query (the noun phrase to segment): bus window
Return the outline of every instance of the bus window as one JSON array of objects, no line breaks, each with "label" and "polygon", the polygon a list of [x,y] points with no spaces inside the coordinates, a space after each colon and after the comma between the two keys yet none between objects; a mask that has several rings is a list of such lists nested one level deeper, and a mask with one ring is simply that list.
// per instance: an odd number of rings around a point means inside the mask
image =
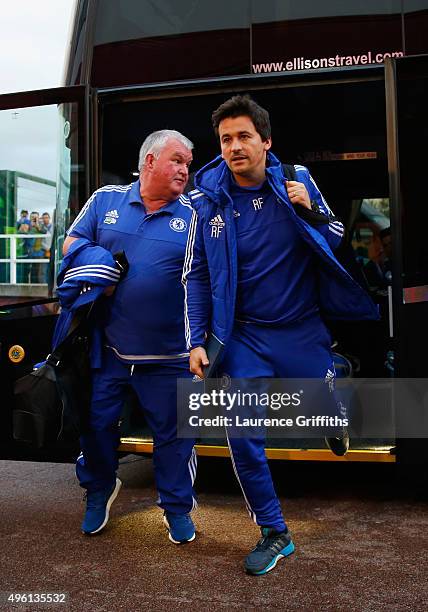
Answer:
[{"label": "bus window", "polygon": [[52,247],[54,215],[56,200],[57,146],[57,105],[44,106],[0,111],[0,131],[2,135],[0,147],[0,303],[4,304],[19,300],[25,301],[29,298],[48,296],[49,265]]},{"label": "bus window", "polygon": [[343,216],[347,231],[339,258],[342,264],[360,285],[367,291],[378,306],[380,317],[380,321],[361,321],[348,325],[338,322],[334,324],[335,338],[339,340],[340,347],[350,356],[358,359],[360,376],[380,377],[390,376],[389,360],[393,355],[394,344],[390,324],[390,306],[388,293],[392,280],[392,265],[390,249],[387,244],[391,242],[390,227],[390,205],[389,198],[366,198],[352,199],[349,207],[350,213],[349,217]]},{"label": "bus window", "polygon": [[78,102],[68,102],[60,105],[54,104],[0,110],[0,130],[2,137],[0,144],[0,305],[28,302],[53,296],[55,278],[62,260],[62,247],[65,231],[81,206],[84,180],[84,164],[79,160],[82,156],[82,144],[78,138]]}]

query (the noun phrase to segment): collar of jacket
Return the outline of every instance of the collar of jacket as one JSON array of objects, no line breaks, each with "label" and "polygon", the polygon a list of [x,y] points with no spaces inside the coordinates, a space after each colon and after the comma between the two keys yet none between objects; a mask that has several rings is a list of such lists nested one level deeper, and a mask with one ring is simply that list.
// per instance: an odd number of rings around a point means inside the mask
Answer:
[{"label": "collar of jacket", "polygon": [[[231,177],[230,172],[226,163],[220,155],[200,169],[195,175],[194,182],[195,186],[212,200],[222,207],[233,204],[229,195]],[[285,189],[282,189],[284,184],[284,177],[281,164],[273,153],[268,152],[267,157],[266,173],[267,179],[275,184],[276,188],[281,190],[281,194],[287,201]]]}]

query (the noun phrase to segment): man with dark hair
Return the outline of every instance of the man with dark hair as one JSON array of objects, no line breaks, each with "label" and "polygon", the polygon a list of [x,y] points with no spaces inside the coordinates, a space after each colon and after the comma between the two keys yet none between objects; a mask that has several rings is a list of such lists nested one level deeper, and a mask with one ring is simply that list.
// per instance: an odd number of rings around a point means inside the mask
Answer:
[{"label": "man with dark hair", "polygon": [[17,229],[19,233],[28,233],[30,229],[31,225],[30,219],[28,215],[28,211],[24,209],[20,211],[20,218],[17,222]]},{"label": "man with dark hair", "polygon": [[[223,352],[221,371],[234,378],[319,378],[330,389],[334,380],[334,366],[330,347],[331,339],[320,315],[346,319],[377,318],[377,311],[370,299],[339,264],[332,251],[341,241],[343,225],[335,218],[306,168],[299,165],[294,166],[294,180],[287,180],[281,163],[271,152],[271,130],[268,112],[248,96],[234,96],[213,112],[213,125],[220,142],[221,155],[195,174],[195,189],[189,193],[194,210],[189,235],[183,278],[186,291],[186,337],[190,354],[190,370],[201,378],[208,363],[206,341],[215,339]],[[264,449],[264,439],[251,439],[243,437],[228,439],[233,464],[251,517],[261,527],[262,537],[245,561],[245,569],[252,574],[263,574],[274,568],[278,560],[292,553],[294,549],[273,485]],[[348,440],[343,435],[330,440],[331,449],[338,454],[346,453]]]},{"label": "man with dark hair", "polygon": [[[20,217],[17,222],[16,226],[18,234],[29,234],[31,229],[31,223],[28,210],[22,209],[20,213]],[[18,283],[29,283],[29,272],[31,268],[31,264],[20,264],[17,268],[17,279]],[[32,239],[23,239],[18,242],[18,258],[28,258]]]},{"label": "man with dark hair", "polygon": [[271,128],[269,114],[265,109],[260,106],[248,95],[241,96],[237,95],[231,98],[217,108],[212,114],[212,121],[215,134],[220,141],[219,124],[225,118],[235,118],[245,116],[250,118],[256,131],[260,136],[261,140],[265,142],[271,139]]}]

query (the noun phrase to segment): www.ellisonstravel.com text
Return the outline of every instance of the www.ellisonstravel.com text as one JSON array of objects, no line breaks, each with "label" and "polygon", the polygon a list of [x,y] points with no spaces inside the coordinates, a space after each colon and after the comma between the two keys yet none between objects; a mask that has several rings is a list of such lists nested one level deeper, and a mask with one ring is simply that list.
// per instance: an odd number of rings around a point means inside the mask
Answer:
[{"label": "www.ellisonstravel.com text", "polygon": [[338,54],[336,56],[316,58],[295,57],[285,61],[252,64],[253,73],[264,73],[305,70],[337,67],[361,65],[380,64],[384,62],[385,58],[390,57],[396,58],[405,56],[402,51],[398,51],[379,53],[375,53],[371,51],[367,51],[366,53],[357,55],[347,55],[343,56]]}]

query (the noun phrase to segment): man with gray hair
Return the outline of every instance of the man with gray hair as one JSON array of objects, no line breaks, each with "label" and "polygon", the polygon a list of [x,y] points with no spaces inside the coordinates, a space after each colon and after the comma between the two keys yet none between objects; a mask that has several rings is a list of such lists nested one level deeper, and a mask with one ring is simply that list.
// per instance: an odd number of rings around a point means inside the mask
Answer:
[{"label": "man with gray hair", "polygon": [[[196,457],[192,439],[177,439],[176,396],[176,378],[190,377],[184,330],[184,291],[180,280],[192,210],[183,192],[188,181],[193,145],[185,136],[173,130],[160,130],[148,136],[139,151],[139,180],[127,186],[104,186],[93,194],[70,227],[64,245],[64,255],[76,240],[94,243],[114,254],[124,249],[130,268],[125,278],[105,290],[103,311],[97,319],[102,320],[103,346],[101,367],[93,370],[93,387],[89,426],[81,438],[82,453],[77,461],[76,470],[80,485],[87,490],[87,506],[82,528],[85,534],[99,533],[107,524],[110,507],[119,492],[122,482],[117,478],[119,433],[118,426],[126,390],[130,385],[135,391],[154,439],[153,456],[156,483],[159,495],[158,504],[164,511],[164,521],[169,533],[169,539],[177,544],[195,539],[195,529],[189,514],[196,504],[193,494],[193,483],[196,472]],[[92,276],[110,274],[106,267],[92,263],[68,273],[86,280]],[[110,273],[114,281],[115,270]]]}]

